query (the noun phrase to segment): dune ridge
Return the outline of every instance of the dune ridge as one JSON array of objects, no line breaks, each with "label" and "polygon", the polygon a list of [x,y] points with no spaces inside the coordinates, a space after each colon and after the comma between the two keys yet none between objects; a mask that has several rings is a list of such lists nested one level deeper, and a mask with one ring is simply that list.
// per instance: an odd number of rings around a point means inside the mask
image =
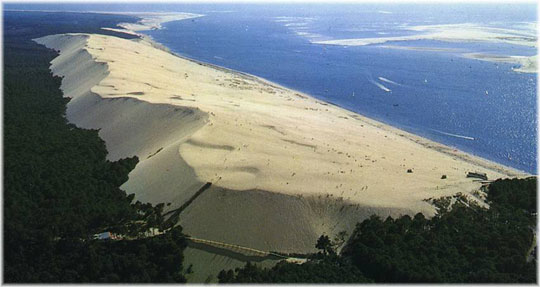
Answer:
[{"label": "dune ridge", "polygon": [[230,243],[258,249],[285,252],[310,252],[319,234],[334,235],[341,231],[351,232],[357,222],[375,213],[383,217],[420,212],[430,216],[435,209],[423,199],[476,191],[481,184],[465,177],[467,171],[486,172],[490,178],[525,175],[520,172],[413,135],[259,78],[183,58],[156,48],[146,40],[128,40],[96,34],[63,34],[34,39],[38,43],[60,51],[60,55],[50,63],[53,73],[64,77],[61,87],[66,97],[72,98],[67,107],[66,118],[80,127],[98,129],[107,146],[110,160],[136,155],[141,159],[122,188],[128,193],[135,193],[136,199],[154,203],[171,202],[171,209],[181,206],[206,182],[213,182],[212,186],[182,212],[179,222],[187,233],[200,238]]},{"label": "dune ridge", "polygon": [[[107,159],[116,160],[126,157],[138,156],[140,161],[136,168],[130,173],[130,180],[122,188],[137,195],[137,199],[154,203],[171,202],[172,197],[179,201],[187,200],[201,183],[197,180],[191,169],[181,160],[159,160],[165,158],[173,158],[177,153],[178,144],[206,121],[207,115],[198,109],[164,104],[154,104],[131,97],[105,97],[93,92],[92,88],[97,87],[110,73],[106,62],[97,60],[91,54],[87,42],[90,36],[82,34],[68,34],[43,37],[34,41],[61,52],[51,63],[51,69],[55,75],[63,77],[61,87],[65,96],[72,99],[67,105],[66,118],[80,128],[99,129],[99,136],[105,141],[108,152]],[[147,171],[156,168],[162,168],[170,172],[176,172],[190,175],[173,180],[165,178],[158,173]],[[173,194],[164,192],[156,194],[151,191],[158,188],[164,191],[175,190],[180,192]]]}]

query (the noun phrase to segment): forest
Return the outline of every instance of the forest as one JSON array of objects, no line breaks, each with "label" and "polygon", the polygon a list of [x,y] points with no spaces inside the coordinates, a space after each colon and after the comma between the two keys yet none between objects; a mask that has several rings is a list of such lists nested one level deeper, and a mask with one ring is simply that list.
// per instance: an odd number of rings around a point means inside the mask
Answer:
[{"label": "forest", "polygon": [[[134,197],[119,189],[139,160],[135,157],[112,162],[106,159],[107,151],[96,130],[85,130],[68,123],[64,116],[68,101],[60,91],[61,78],[53,76],[49,70],[50,62],[58,54],[30,40],[46,35],[70,32],[100,33],[129,38],[133,37],[103,30],[104,26],[113,27],[117,22],[136,21],[134,17],[114,15],[4,11],[4,127],[4,218],[3,222],[4,278],[5,283],[105,282],[110,283],[186,282],[182,253],[188,244],[179,225],[164,234],[147,238],[145,234],[151,228],[168,230],[170,222],[164,220],[163,203],[155,205],[133,202]],[[505,179],[492,182],[485,191],[486,197],[476,199],[462,194],[431,200],[438,212],[433,218],[427,218],[421,214],[384,219],[374,216],[359,223],[340,254],[335,251],[335,240],[323,234],[314,245],[321,251],[311,255],[305,264],[281,262],[271,268],[264,268],[251,263],[234,270],[224,270],[218,275],[220,283],[481,283],[537,283],[535,235],[537,215],[536,198],[537,177],[524,179]],[[95,240],[94,235],[106,231],[124,235],[125,240]],[[490,207],[484,207],[475,200],[485,201]]]},{"label": "forest", "polygon": [[[113,26],[120,22],[137,20],[132,17],[113,15],[70,13],[21,12],[4,11],[4,98],[4,192],[3,249],[4,283],[100,282],[185,282],[182,263],[186,240],[179,226],[162,235],[151,237],[143,236],[149,228],[163,228],[163,203],[155,206],[133,201],[133,195],[128,195],[118,187],[128,179],[128,174],[139,160],[135,157],[112,162],[106,160],[107,150],[96,130],[85,130],[68,123],[64,116],[68,99],[64,98],[60,88],[61,78],[53,76],[49,69],[50,61],[57,56],[56,52],[35,43],[31,39],[52,34],[71,32],[90,32],[125,36],[102,30],[103,26]],[[93,235],[107,231],[123,234],[127,240],[95,240]]]},{"label": "forest", "polygon": [[412,217],[405,215],[396,219],[389,217],[384,219],[374,216],[359,223],[339,256],[332,251],[332,241],[326,236],[321,236],[316,245],[320,252],[311,255],[309,261],[301,265],[282,262],[272,268],[262,268],[252,264],[234,270],[222,271],[219,275],[220,283],[296,283],[305,282],[360,283],[364,282],[385,283],[537,283],[537,265],[535,235],[537,215],[536,198],[537,177],[531,177],[524,179],[500,179],[490,184],[486,191],[487,196],[484,200],[489,204],[489,208],[483,207],[473,199],[462,194],[431,200],[438,212],[433,218],[427,219],[423,214],[419,213]]}]

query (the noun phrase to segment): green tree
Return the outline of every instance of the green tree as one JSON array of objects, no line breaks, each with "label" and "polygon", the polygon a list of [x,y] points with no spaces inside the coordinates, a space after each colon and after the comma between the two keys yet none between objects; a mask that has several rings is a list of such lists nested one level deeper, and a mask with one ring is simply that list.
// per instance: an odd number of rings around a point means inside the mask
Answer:
[{"label": "green tree", "polygon": [[323,252],[323,254],[327,255],[330,254],[334,254],[335,252],[333,249],[332,243],[327,235],[321,235],[318,239],[316,244],[315,247]]}]

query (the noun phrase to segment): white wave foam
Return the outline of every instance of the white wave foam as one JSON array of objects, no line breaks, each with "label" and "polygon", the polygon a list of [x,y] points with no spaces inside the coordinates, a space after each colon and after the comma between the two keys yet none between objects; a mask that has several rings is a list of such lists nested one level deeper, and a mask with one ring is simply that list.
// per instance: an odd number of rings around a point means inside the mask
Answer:
[{"label": "white wave foam", "polygon": [[294,22],[292,23],[288,23],[284,25],[287,27],[302,27],[307,26],[308,23],[306,22]]},{"label": "white wave foam", "polygon": [[306,32],[300,31],[294,31],[293,29],[293,32],[299,36],[310,39],[322,38],[323,36],[319,34]]},{"label": "white wave foam", "polygon": [[459,138],[470,140],[475,140],[475,138],[473,137],[466,136],[462,135],[454,134],[441,131],[433,129],[432,130],[438,133],[454,137]]}]

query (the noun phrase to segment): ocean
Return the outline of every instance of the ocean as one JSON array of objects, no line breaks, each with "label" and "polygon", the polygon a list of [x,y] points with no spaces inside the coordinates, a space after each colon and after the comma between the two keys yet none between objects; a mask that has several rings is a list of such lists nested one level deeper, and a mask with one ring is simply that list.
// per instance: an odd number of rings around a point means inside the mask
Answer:
[{"label": "ocean", "polygon": [[[57,5],[56,9],[66,10],[121,11],[178,11],[205,14],[200,18],[164,23],[163,29],[144,32],[179,55],[256,75],[407,131],[511,167],[537,175],[537,74],[512,72],[516,64],[487,62],[463,57],[464,53],[481,53],[501,55],[528,56],[537,54],[536,48],[519,45],[483,42],[447,42],[425,39],[359,46],[324,45],[313,42],[339,39],[410,36],[419,33],[408,28],[422,25],[463,24],[481,25],[497,29],[526,29],[528,24],[536,21],[536,4],[448,4],[426,5],[404,4],[290,4],[286,5],[270,4],[211,4],[199,5],[163,4],[73,4]],[[410,49],[412,47],[437,48],[437,51]],[[51,9],[49,4],[42,4],[43,8],[33,5],[31,9]]]},{"label": "ocean", "polygon": [[189,10],[206,16],[190,20],[165,23],[163,29],[145,32],[151,37],[181,55],[259,76],[410,132],[459,149],[533,174],[537,174],[537,133],[536,74],[517,73],[511,70],[514,64],[489,62],[464,58],[461,54],[470,52],[529,56],[537,53],[535,48],[508,44],[472,42],[445,42],[430,40],[396,42],[391,45],[445,48],[449,51],[437,52],[386,48],[381,45],[353,46],[314,45],[313,41],[338,39],[401,36],[412,34],[402,26],[468,23],[478,23],[500,28],[516,27],[536,20],[536,7],[532,5],[509,5],[502,7],[495,5],[436,5],[423,7],[416,5],[320,5],[253,5],[215,6],[210,8]]}]

